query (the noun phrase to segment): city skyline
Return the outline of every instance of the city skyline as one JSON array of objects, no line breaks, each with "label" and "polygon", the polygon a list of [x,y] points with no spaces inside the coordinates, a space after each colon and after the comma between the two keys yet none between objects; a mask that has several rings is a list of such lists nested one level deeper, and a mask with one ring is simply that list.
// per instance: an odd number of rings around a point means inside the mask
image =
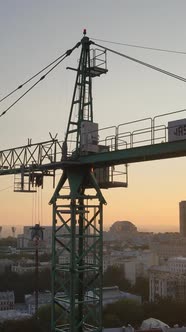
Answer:
[{"label": "city skyline", "polygon": [[[5,31],[1,38],[1,60],[0,64],[1,78],[1,97],[26,80],[62,53],[76,44],[82,37],[83,28],[87,28],[87,35],[92,38],[159,48],[186,51],[183,43],[186,26],[184,15],[186,4],[181,0],[178,7],[177,1],[139,1],[117,1],[114,5],[113,1],[92,2],[60,1],[35,1],[31,3],[21,0],[17,0],[14,4],[11,0],[0,4],[2,19],[0,23],[1,31]],[[127,189],[121,189],[103,190],[103,194],[108,204],[104,208],[104,226],[110,225],[117,220],[130,220],[140,229],[151,231],[179,231],[179,202],[186,199],[185,184],[185,157],[166,160],[140,163],[129,165],[129,185]],[[108,74],[93,81],[94,111],[95,121],[99,123],[100,128],[119,124],[147,117],[152,117],[185,108],[185,94],[184,83],[177,81],[108,53]],[[48,140],[50,131],[54,136],[57,132],[60,139],[64,138],[69,112],[75,77],[73,73],[66,70],[67,65],[74,67],[78,63],[79,49],[57,70],[4,116],[0,117],[0,126],[1,138],[0,150],[27,144],[28,138],[32,138],[33,142]],[[13,193],[13,176],[3,176],[0,182],[1,218],[9,225],[24,223],[32,224],[33,218],[33,195]],[[103,43],[104,45],[185,77],[184,70],[186,59],[186,55],[158,52]],[[52,182],[47,180],[42,194],[43,224],[52,225],[52,210],[48,203],[53,193]],[[0,114],[10,104],[6,102],[1,104]]]}]

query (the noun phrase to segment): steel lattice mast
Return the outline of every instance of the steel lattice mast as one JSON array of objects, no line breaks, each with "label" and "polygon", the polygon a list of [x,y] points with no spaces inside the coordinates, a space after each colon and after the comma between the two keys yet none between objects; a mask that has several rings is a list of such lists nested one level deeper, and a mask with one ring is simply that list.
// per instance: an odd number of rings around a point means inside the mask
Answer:
[{"label": "steel lattice mast", "polygon": [[[63,170],[63,174],[61,178],[51,201],[53,205],[53,234],[52,283],[53,287],[52,292],[53,299],[52,322],[52,331],[69,331],[73,332],[92,331],[102,331],[102,255],[103,205],[105,201],[100,190],[92,169],[90,165],[84,166],[73,165],[73,161],[81,155],[90,153],[85,147],[86,144],[83,129],[87,127],[89,129],[93,121],[92,92],[92,76],[97,76],[95,73],[95,67],[91,67],[90,52],[90,42],[88,37],[84,35],[81,42],[82,47],[76,79],[66,136],[63,146],[63,159],[68,160],[70,142],[73,146],[73,152],[70,157],[68,166]],[[63,189],[68,182],[69,188],[67,194]],[[91,194],[86,192],[88,188],[93,188]],[[60,312],[60,316],[56,315],[56,310]],[[73,136],[73,139],[68,137]]]},{"label": "steel lattice mast", "polygon": [[[68,194],[55,193],[55,198],[53,204],[53,246],[52,250],[53,254],[53,316],[52,320],[53,324],[53,331],[87,331],[85,330],[97,331],[101,331],[102,303],[102,232],[103,226],[102,207],[105,202],[97,185],[90,168],[69,168],[62,180],[61,185],[64,186],[65,180],[69,180],[70,186]],[[88,180],[90,181],[95,192],[90,195],[85,193],[85,188]],[[60,308],[61,316],[55,319],[55,308],[56,304]],[[60,261],[57,261],[57,251],[59,256]]]},{"label": "steel lattice mast", "polygon": [[90,48],[91,43],[88,37],[84,36],[82,40],[82,47],[76,79],[71,107],[65,140],[66,144],[69,139],[70,134],[73,134],[74,138],[75,148],[77,154],[81,154],[79,149],[80,147],[81,129],[81,123],[84,121],[88,121],[93,122],[93,116],[92,93],[92,81],[91,77]]},{"label": "steel lattice mast", "polygon": [[[162,136],[156,138],[156,133],[160,131],[160,126],[155,126],[155,118],[151,120],[150,128],[145,127],[131,132],[119,132],[119,125],[114,135],[107,136],[102,146],[98,141],[98,125],[93,122],[92,89],[92,77],[99,76],[108,70],[95,65],[95,52],[92,60],[90,56],[90,48],[91,42],[85,33],[80,43],[76,44],[77,48],[81,43],[82,49],[76,79],[66,136],[63,146],[56,138],[51,137],[50,141],[34,144],[29,140],[28,145],[0,151],[0,175],[15,174],[14,191],[23,192],[31,192],[39,186],[43,186],[43,178],[50,175],[55,181],[55,170],[62,169],[63,173],[50,202],[53,206],[52,281],[52,332],[69,331],[73,332],[90,331],[102,331],[102,240],[103,218],[103,204],[106,203],[99,188],[127,187],[128,181],[122,182],[113,180],[113,176],[109,177],[109,170],[118,165],[186,156],[185,136],[167,142],[167,132],[170,128],[166,125],[162,126],[165,141],[162,145]],[[141,136],[134,147],[133,133],[137,133]],[[141,139],[142,134],[149,134],[149,138]],[[111,142],[107,144],[110,136]]]}]

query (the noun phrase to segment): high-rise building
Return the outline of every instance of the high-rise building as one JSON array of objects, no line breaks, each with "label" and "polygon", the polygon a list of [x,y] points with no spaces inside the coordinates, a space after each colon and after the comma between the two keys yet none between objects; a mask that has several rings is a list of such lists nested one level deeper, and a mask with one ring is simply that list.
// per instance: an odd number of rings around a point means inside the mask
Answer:
[{"label": "high-rise building", "polygon": [[186,201],[181,201],[179,204],[179,218],[180,228],[180,232],[181,236],[186,237]]}]

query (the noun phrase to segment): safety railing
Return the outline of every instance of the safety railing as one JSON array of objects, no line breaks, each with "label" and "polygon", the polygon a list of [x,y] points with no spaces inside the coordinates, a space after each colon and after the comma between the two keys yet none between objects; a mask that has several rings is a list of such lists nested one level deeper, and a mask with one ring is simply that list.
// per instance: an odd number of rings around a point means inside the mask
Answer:
[{"label": "safety railing", "polygon": [[[182,109],[174,112],[161,114],[154,117],[153,118],[149,117],[128,122],[115,126],[106,127],[98,130],[96,136],[94,131],[87,134],[87,146],[91,148],[87,153],[101,153],[124,149],[135,148],[140,146],[156,144],[168,141],[168,131],[171,127],[169,122],[186,118],[186,109]],[[58,162],[63,159],[62,150],[63,152],[63,143],[56,139],[36,144],[30,144],[16,148],[0,151],[0,175],[2,170],[18,168],[22,166],[27,167],[31,165],[40,165]],[[76,150],[76,140],[67,141],[68,146],[67,147],[66,159],[76,159],[79,154],[87,154],[86,151],[81,152],[81,144],[79,147],[79,151]],[[97,141],[95,144],[91,140],[91,133],[93,138],[97,136]],[[184,130],[184,134],[186,139],[186,125],[179,130]]]},{"label": "safety railing", "polygon": [[[137,147],[145,145],[149,145],[161,143],[168,142],[168,130],[171,128],[170,123],[168,126],[168,122],[176,120],[184,119],[186,116],[186,109],[182,109],[184,110],[180,110],[155,116],[154,118],[149,117],[141,119],[120,124],[119,126],[112,126],[100,129],[98,133],[99,140],[98,145],[107,147],[107,149],[101,149],[96,152],[103,152],[112,151]],[[186,137],[186,126],[185,128],[185,139]],[[95,131],[91,133],[95,136]],[[92,134],[89,132],[89,136]]]}]

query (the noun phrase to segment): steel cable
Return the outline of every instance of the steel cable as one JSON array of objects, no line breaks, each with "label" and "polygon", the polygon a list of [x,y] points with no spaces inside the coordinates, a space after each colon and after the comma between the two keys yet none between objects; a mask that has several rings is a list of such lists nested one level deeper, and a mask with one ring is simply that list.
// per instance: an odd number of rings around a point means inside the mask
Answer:
[{"label": "steel cable", "polygon": [[100,45],[96,43],[93,44],[104,49],[111,52],[112,53],[119,55],[127,59],[142,65],[154,70],[155,70],[164,74],[172,77],[176,79],[180,80],[184,82],[186,82],[186,78],[183,77],[170,72],[155,66],[150,64],[137,59],[129,56],[125,54],[118,52],[107,47]]},{"label": "steel cable", "polygon": [[[48,74],[52,71],[68,56],[69,56],[76,47],[79,47],[80,43],[77,43],[72,49],[68,50],[67,50],[63,56],[64,57],[60,56],[60,60],[51,68],[42,76],[41,76],[39,80],[37,81],[27,90],[15,101],[7,108],[0,114],[0,118],[1,117],[4,115],[16,104],[29,92],[40,82],[44,79],[45,79]],[[29,82],[40,73],[44,71],[44,69],[42,70],[33,76],[28,80],[24,83],[24,85]],[[7,97],[11,95],[13,92],[12,90],[12,92],[7,95]],[[46,71],[46,68],[50,67],[52,63],[46,67],[45,68]],[[0,102],[6,98],[5,96]],[[55,63],[56,61],[56,60],[52,62]],[[13,91],[16,92],[17,89]]]}]

